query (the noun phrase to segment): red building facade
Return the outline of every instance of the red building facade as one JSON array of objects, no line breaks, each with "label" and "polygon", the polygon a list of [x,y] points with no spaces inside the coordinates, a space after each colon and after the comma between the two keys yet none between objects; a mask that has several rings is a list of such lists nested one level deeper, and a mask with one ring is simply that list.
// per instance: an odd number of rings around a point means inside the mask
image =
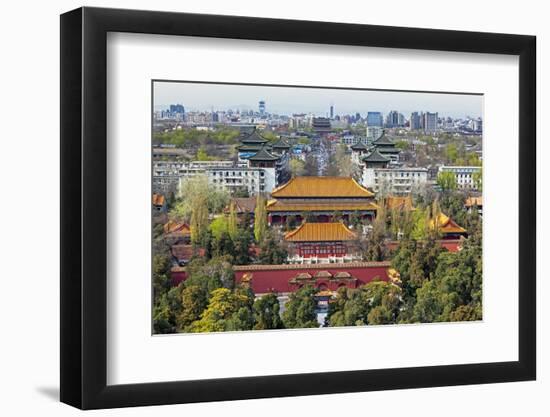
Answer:
[{"label": "red building facade", "polygon": [[335,264],[279,265],[251,265],[234,267],[236,283],[248,283],[255,294],[259,295],[272,292],[280,294],[291,293],[306,285],[312,286],[320,291],[336,291],[339,287],[357,288],[374,280],[389,281],[391,274],[390,262],[351,262],[353,263]]}]

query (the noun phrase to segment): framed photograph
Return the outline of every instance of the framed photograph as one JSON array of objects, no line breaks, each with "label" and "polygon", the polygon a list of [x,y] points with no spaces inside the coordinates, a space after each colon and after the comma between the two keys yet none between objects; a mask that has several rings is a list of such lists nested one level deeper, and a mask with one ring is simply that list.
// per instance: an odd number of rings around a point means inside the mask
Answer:
[{"label": "framed photograph", "polygon": [[92,8],[81,8],[61,15],[61,402],[87,409],[533,380],[536,376],[535,37],[530,36],[240,17]]}]

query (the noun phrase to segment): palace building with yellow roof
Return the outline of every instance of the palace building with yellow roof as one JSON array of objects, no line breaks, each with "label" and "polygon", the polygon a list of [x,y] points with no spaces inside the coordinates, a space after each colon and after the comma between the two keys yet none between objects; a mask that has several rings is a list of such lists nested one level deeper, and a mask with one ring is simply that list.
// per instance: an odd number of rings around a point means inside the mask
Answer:
[{"label": "palace building with yellow roof", "polygon": [[297,228],[285,234],[284,239],[289,247],[289,263],[307,264],[324,263],[342,263],[360,260],[360,256],[357,243],[358,238],[357,234],[340,222],[317,223],[304,222]]},{"label": "palace building with yellow roof", "polygon": [[305,216],[311,221],[319,223],[328,222],[333,219],[336,212],[345,220],[354,213],[364,220],[373,220],[379,207],[374,200],[374,194],[350,177],[314,177],[302,176],[292,178],[286,183],[274,189],[271,194],[271,198],[267,204],[268,221],[270,225],[280,225],[285,223],[288,217],[292,217],[299,222],[303,221]]}]

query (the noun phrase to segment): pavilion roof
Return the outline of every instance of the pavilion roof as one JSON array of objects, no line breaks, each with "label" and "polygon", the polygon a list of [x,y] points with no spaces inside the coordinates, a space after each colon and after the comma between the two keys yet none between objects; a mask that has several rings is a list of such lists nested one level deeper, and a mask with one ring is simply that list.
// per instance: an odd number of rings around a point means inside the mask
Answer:
[{"label": "pavilion roof", "polygon": [[[436,218],[438,228],[440,232],[444,234],[455,233],[466,233],[466,230],[460,226],[449,217],[443,213],[439,213],[437,220]],[[428,223],[432,229],[436,226],[434,219],[433,219]]]},{"label": "pavilion roof", "polygon": [[338,222],[328,223],[308,223],[306,222],[294,230],[285,234],[284,239],[291,242],[314,242],[337,241],[349,241],[354,240],[358,237],[342,223]]},{"label": "pavilion roof", "polygon": [[262,144],[249,144],[245,143],[237,146],[237,150],[241,152],[255,152],[259,151],[262,147]]},{"label": "pavilion roof", "polygon": [[272,154],[264,147],[262,147],[257,153],[249,158],[247,159],[250,161],[274,161],[279,159],[279,157]]},{"label": "pavilion roof", "polygon": [[368,149],[367,145],[361,140],[359,140],[356,144],[352,145],[351,148],[354,151],[367,151]]},{"label": "pavilion roof", "polygon": [[170,220],[163,226],[164,232],[166,234],[178,233],[186,235],[190,234],[190,226],[184,223],[180,223]]},{"label": "pavilion roof", "polygon": [[286,183],[274,189],[271,194],[275,198],[282,198],[287,197],[291,198],[301,197],[310,198],[319,197],[323,198],[354,197],[373,197],[374,194],[358,183],[351,177],[329,177],[300,176],[292,178]]},{"label": "pavilion roof", "polygon": [[371,153],[363,158],[361,159],[365,162],[388,162],[391,160],[390,159],[382,155],[376,147]]},{"label": "pavilion roof", "polygon": [[290,145],[287,141],[281,138],[278,139],[278,140],[272,143],[272,147],[274,148],[283,149],[290,149],[291,146]]},{"label": "pavilion roof", "polygon": [[[232,203],[236,204],[235,205],[235,211],[240,214],[245,213],[253,213],[256,207],[257,197],[235,197],[231,199],[230,205]],[[231,209],[229,204],[224,211],[228,212]]]},{"label": "pavilion roof", "polygon": [[259,144],[263,144],[269,142],[269,140],[262,137],[255,129],[254,131],[247,136],[246,136],[239,140],[243,143],[251,144],[254,143]]},{"label": "pavilion roof", "polygon": [[387,137],[384,132],[381,136],[372,142],[374,144],[373,145],[377,146],[381,145],[386,146],[390,145],[393,146],[395,145],[394,142]]},{"label": "pavilion roof", "polygon": [[390,210],[395,209],[401,210],[405,210],[409,211],[414,209],[412,199],[410,195],[408,196],[390,196],[386,197],[385,201],[385,205],[386,209]]}]

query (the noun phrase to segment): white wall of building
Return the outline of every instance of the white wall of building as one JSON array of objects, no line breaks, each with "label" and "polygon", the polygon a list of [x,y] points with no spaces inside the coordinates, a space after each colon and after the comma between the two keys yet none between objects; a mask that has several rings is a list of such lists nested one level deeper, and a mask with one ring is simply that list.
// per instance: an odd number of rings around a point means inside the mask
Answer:
[{"label": "white wall of building", "polygon": [[401,195],[410,193],[416,187],[422,186],[426,184],[428,180],[428,170],[424,168],[363,168],[362,185],[378,192],[382,190],[394,194]]}]

